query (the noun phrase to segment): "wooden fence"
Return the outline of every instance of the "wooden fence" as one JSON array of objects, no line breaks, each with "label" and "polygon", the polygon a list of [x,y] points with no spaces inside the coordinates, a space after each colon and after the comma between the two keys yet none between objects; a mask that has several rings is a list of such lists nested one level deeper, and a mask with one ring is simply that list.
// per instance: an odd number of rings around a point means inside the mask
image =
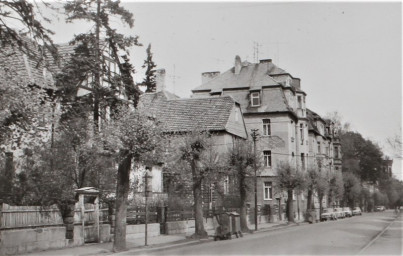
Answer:
[{"label": "wooden fence", "polygon": [[[50,226],[63,225],[63,220],[60,212],[56,205],[46,208],[38,206],[11,206],[7,204],[2,204],[2,209],[0,206],[0,228],[5,229],[20,228],[46,226]],[[145,211],[144,207],[138,207],[127,210],[127,224],[145,224]],[[194,219],[194,215],[193,210],[189,209],[187,210],[173,211],[169,211],[166,213],[166,221],[176,221]],[[95,210],[93,204],[85,204],[85,224],[88,225],[95,223]],[[156,223],[160,222],[156,207],[150,207],[148,214],[148,223]],[[108,209],[100,209],[99,213],[100,223],[109,223],[109,214]],[[74,224],[81,224],[81,211],[77,203],[74,215]],[[212,211],[204,210],[203,215],[206,217],[212,217]]]},{"label": "wooden fence", "polygon": [[11,206],[7,204],[3,204],[1,212],[1,218],[0,228],[21,228],[26,227],[47,226],[63,225],[63,220],[59,210],[56,206],[47,207],[33,206]]}]

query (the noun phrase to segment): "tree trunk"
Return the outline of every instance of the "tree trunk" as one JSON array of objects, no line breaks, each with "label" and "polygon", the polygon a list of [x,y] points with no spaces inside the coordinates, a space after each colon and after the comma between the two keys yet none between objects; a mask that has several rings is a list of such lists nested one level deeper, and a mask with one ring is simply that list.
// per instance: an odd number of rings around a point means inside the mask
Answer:
[{"label": "tree trunk", "polygon": [[193,183],[193,189],[194,203],[195,225],[195,234],[191,237],[196,238],[204,238],[208,237],[208,235],[204,228],[203,219],[202,197],[202,181],[197,172],[196,168],[196,164],[194,160],[193,159],[191,169],[192,167]]},{"label": "tree trunk", "polygon": [[287,193],[288,195],[287,205],[288,211],[288,222],[294,222],[295,220],[294,221],[293,204],[293,191],[292,189],[288,189]]},{"label": "tree trunk", "polygon": [[122,154],[124,157],[118,168],[117,182],[116,195],[115,208],[116,206],[116,214],[115,218],[116,222],[115,225],[114,241],[113,248],[114,252],[126,250],[126,228],[127,206],[127,201],[128,197],[130,180],[131,158],[130,154],[127,152],[122,152],[125,154]]},{"label": "tree trunk", "polygon": [[312,208],[312,201],[313,191],[312,189],[308,189],[307,194],[307,210],[311,210]]},{"label": "tree trunk", "polygon": [[323,212],[322,199],[323,201],[323,194],[321,193],[318,194],[319,204],[319,210],[320,208],[319,216],[320,214],[320,217]]},{"label": "tree trunk", "polygon": [[98,95],[100,88],[100,77],[101,79],[100,72],[100,46],[99,48],[100,40],[100,15],[101,1],[97,0],[97,8],[96,19],[95,34],[96,38],[95,47],[96,69],[94,73],[95,79],[95,89],[93,92],[94,107],[93,111],[94,133],[94,134],[98,134],[99,130],[99,95]]},{"label": "tree trunk", "polygon": [[245,176],[243,176],[239,181],[240,201],[240,223],[241,231],[244,232],[251,232],[247,225],[246,203],[247,194],[246,187],[246,183]]}]

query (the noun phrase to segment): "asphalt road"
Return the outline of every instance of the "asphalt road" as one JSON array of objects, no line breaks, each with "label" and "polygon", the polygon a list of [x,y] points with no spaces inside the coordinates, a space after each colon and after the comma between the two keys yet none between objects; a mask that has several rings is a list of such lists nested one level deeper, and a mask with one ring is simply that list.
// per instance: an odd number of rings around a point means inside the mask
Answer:
[{"label": "asphalt road", "polygon": [[289,227],[285,229],[246,235],[242,238],[223,241],[210,242],[167,249],[146,252],[136,255],[358,255],[370,255],[374,254],[381,255],[402,255],[402,217],[395,220],[393,211],[386,211],[375,213],[364,213],[360,216],[333,221]]}]

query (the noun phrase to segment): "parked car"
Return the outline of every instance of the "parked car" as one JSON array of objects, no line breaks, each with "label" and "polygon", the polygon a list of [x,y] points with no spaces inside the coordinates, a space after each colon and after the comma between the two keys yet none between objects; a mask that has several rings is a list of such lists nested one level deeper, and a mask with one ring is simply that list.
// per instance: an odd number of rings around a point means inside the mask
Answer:
[{"label": "parked car", "polygon": [[385,211],[385,207],[383,206],[376,206],[375,209],[375,211]]},{"label": "parked car", "polygon": [[334,214],[335,214],[337,218],[345,218],[345,214],[342,208],[334,208]]},{"label": "parked car", "polygon": [[320,221],[336,220],[337,219],[336,216],[335,216],[332,208],[325,208],[327,209],[323,209],[323,211],[320,217]]},{"label": "parked car", "polygon": [[353,216],[358,215],[362,215],[362,213],[360,207],[354,207],[353,211],[352,212]]},{"label": "parked car", "polygon": [[352,212],[350,208],[348,207],[343,207],[343,211],[346,217],[352,217]]}]

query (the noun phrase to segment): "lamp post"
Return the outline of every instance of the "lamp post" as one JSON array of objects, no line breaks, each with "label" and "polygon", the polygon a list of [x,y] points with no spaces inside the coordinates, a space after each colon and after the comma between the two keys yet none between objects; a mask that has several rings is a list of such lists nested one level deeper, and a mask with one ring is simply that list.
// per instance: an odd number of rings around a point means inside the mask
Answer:
[{"label": "lamp post", "polygon": [[252,133],[251,134],[253,140],[254,146],[254,191],[255,209],[254,213],[255,225],[255,231],[259,230],[258,229],[257,212],[257,174],[256,155],[256,142],[258,135],[257,131],[259,130],[257,129],[251,129]]},{"label": "lamp post", "polygon": [[149,195],[152,191],[152,187],[150,186],[151,182],[152,176],[148,167],[146,167],[146,170],[144,178],[145,180],[144,193],[145,191],[145,246],[147,246],[148,232],[148,197]]}]

